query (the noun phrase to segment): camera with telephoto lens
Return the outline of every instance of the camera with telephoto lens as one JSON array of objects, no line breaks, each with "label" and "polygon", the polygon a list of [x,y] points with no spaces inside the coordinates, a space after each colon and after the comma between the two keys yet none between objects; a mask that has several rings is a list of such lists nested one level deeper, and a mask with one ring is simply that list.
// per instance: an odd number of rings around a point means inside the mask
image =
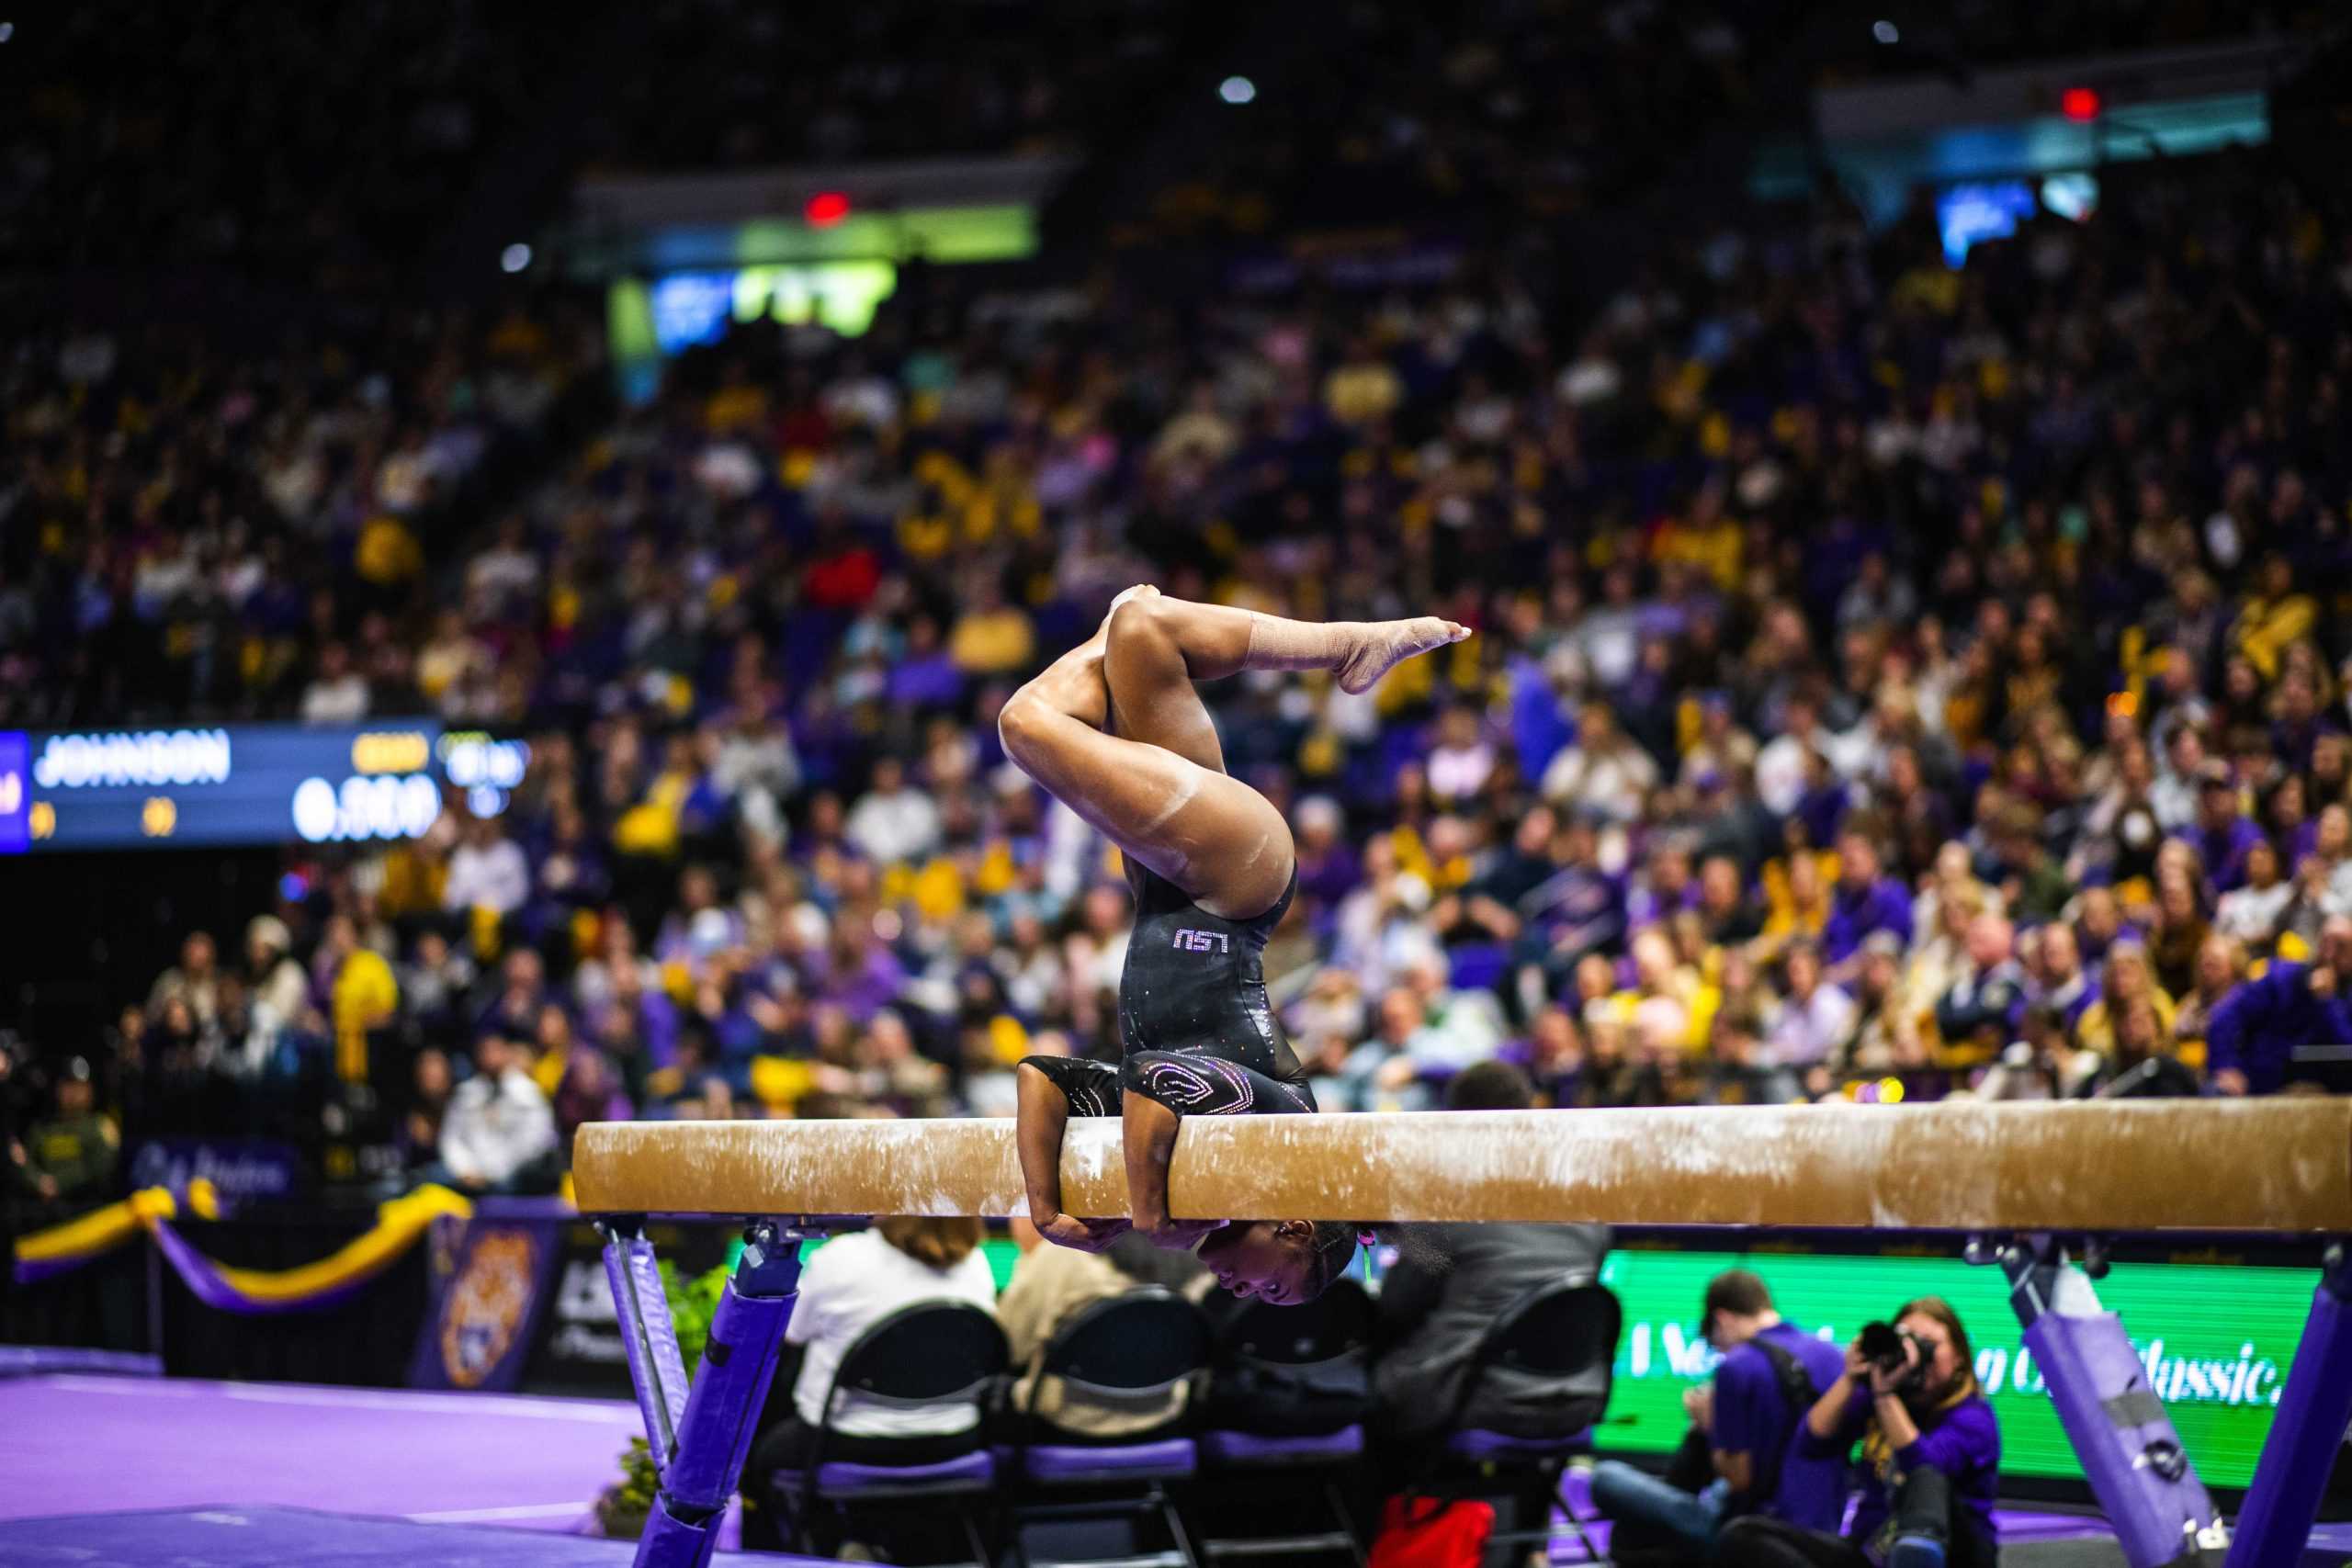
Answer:
[{"label": "camera with telephoto lens", "polygon": [[[1861,1328],[1858,1343],[1864,1358],[1894,1378],[1896,1389],[1908,1389],[1925,1379],[1931,1358],[1929,1348],[1913,1333],[1883,1322],[1870,1322]],[[1905,1367],[1906,1350],[1916,1355],[1907,1371]]]}]

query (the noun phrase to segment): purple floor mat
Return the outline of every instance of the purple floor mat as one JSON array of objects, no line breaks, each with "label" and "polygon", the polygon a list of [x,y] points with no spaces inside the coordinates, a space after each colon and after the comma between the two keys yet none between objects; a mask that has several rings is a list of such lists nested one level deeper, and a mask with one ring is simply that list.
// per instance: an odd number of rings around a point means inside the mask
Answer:
[{"label": "purple floor mat", "polygon": [[[72,1562],[79,1568],[149,1568],[155,1563],[201,1564],[203,1568],[306,1568],[310,1564],[370,1565],[374,1568],[618,1568],[633,1560],[632,1542],[339,1516],[302,1509],[220,1506],[212,1508],[28,1518],[0,1523],[0,1563]],[[809,1568],[820,1560],[773,1554],[758,1559],[764,1568]]]},{"label": "purple floor mat", "polygon": [[0,1345],[0,1379],[69,1372],[154,1378],[164,1375],[161,1357],[143,1353],[31,1346]]},{"label": "purple floor mat", "polygon": [[0,1381],[0,1518],[126,1510],[301,1507],[441,1524],[494,1524],[567,1532],[579,1527],[600,1491],[618,1476],[617,1457],[641,1426],[634,1405],[621,1402],[61,1375]]},{"label": "purple floor mat", "polygon": [[221,1506],[211,1508],[18,1519],[0,1524],[0,1562],[11,1563],[74,1562],[81,1568],[141,1568],[158,1563],[202,1562],[208,1568],[298,1568],[306,1564],[435,1564],[443,1568],[617,1568],[632,1560],[631,1543],[550,1534],[354,1517],[296,1509]]}]

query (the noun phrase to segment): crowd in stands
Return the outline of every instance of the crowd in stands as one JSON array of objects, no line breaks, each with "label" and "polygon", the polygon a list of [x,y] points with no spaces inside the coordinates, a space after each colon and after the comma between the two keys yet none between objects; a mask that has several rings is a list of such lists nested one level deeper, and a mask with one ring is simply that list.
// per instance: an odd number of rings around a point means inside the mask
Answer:
[{"label": "crowd in stands", "polygon": [[[1700,131],[1756,103],[1756,55],[1804,11],[1782,4],[1679,9],[1628,0],[1595,6],[1484,0],[1442,9],[1380,2],[1329,6],[1293,71],[1276,71],[1249,106],[1246,135],[1201,141],[1149,204],[1152,230],[1162,235],[1282,233],[1300,225],[1418,227],[1442,220],[1476,225],[1544,219],[1639,194]],[[1351,62],[1345,73],[1320,68],[1334,56]]]},{"label": "crowd in stands", "polygon": [[[465,191],[500,140],[542,109],[551,52],[545,30],[509,8],[466,0],[368,0],[333,9],[254,8],[216,0],[194,0],[134,27],[90,6],[19,18],[0,39],[11,90],[0,130],[0,253],[30,268],[234,268],[246,276],[354,291],[381,286],[435,237],[434,219]],[[571,14],[576,28],[597,13],[587,6]]]},{"label": "crowd in stands", "polygon": [[1079,152],[1100,140],[1164,83],[1183,16],[1165,0],[1122,0],[1113,5],[972,0],[918,11],[894,6],[782,15],[744,0],[662,0],[650,11],[649,45],[664,69],[639,74],[613,108],[613,147],[598,161],[656,169],[825,165],[928,156]]},{"label": "crowd in stands", "polygon": [[[404,313],[379,326],[228,346],[218,333],[132,326],[52,325],[13,340],[0,360],[7,458],[0,472],[0,725],[40,727],[273,718],[353,723],[373,712],[413,709],[418,684],[436,672],[408,625],[433,552],[502,450],[543,434],[561,400],[601,371],[601,344],[570,309]],[[491,716],[501,701],[486,673],[447,706]]]},{"label": "crowd in stands", "polygon": [[[427,602],[333,661],[314,601],[281,594],[297,661],[279,679],[312,716],[426,710],[529,739],[529,774],[495,817],[452,811],[422,842],[299,864],[300,894],[129,1000],[115,1060],[220,1091],[119,1094],[127,1115],[249,1118],[281,1080],[357,1083],[404,1163],[486,1185],[545,1178],[547,1145],[594,1116],[1003,1114],[1024,1053],[1110,1054],[1129,896],[1103,843],[1003,763],[995,715],[1020,679],[1087,633],[1128,582],[1316,618],[1442,613],[1479,634],[1351,697],[1319,677],[1254,675],[1208,689],[1230,764],[1295,823],[1301,893],[1266,955],[1279,1010],[1326,1106],[1414,1108],[1471,1062],[1515,1060],[1557,1106],[1882,1095],[2275,1092],[2294,1045],[2352,1039],[2352,738],[2346,726],[2352,272],[2341,197],[2303,190],[2263,161],[2117,171],[2090,222],[2041,217],[1951,271],[1925,217],[1873,237],[1836,208],[1709,236],[1581,313],[1502,286],[1191,304],[1104,294],[1078,312],[973,321],[917,284],[857,343],[753,328],[678,362],[655,403],[620,416],[483,536],[418,579]],[[248,499],[163,513],[123,467],[104,497],[132,526],[95,543],[56,505],[26,581],[81,585],[37,604],[137,605],[140,581],[274,581],[256,535],[273,486],[296,502],[272,529],[352,547],[428,478],[460,376],[408,421],[367,400],[228,387],[185,416],[217,435],[226,404],[274,436],[164,470]],[[96,506],[93,479],[139,439],[182,451],[124,400],[69,399],[52,387],[34,496]],[[17,637],[9,657],[106,669],[87,641]],[[514,1125],[449,1158],[449,1120],[509,1116]],[[85,428],[111,402],[125,439]]]}]

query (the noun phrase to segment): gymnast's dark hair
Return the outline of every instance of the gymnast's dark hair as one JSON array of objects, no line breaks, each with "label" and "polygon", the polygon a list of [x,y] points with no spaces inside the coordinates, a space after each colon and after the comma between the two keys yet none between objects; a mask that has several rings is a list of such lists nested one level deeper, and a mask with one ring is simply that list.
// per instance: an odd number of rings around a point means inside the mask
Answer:
[{"label": "gymnast's dark hair", "polygon": [[1303,1282],[1303,1300],[1315,1300],[1349,1269],[1359,1245],[1369,1247],[1384,1244],[1396,1247],[1404,1259],[1436,1272],[1451,1267],[1451,1258],[1419,1235],[1412,1225],[1394,1224],[1378,1227],[1329,1221],[1314,1223],[1309,1247],[1309,1267]]}]

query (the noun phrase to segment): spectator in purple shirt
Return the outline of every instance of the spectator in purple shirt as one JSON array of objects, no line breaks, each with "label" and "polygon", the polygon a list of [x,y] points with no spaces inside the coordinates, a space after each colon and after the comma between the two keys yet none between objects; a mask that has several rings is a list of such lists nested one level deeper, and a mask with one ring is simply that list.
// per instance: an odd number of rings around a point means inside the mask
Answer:
[{"label": "spectator in purple shirt", "polygon": [[1330,911],[1363,881],[1360,859],[1346,840],[1344,813],[1337,802],[1327,795],[1311,795],[1299,802],[1294,812],[1298,893],[1317,913]]},{"label": "spectator in purple shirt", "polygon": [[1874,931],[1887,931],[1907,945],[1912,936],[1912,897],[1900,880],[1883,875],[1877,841],[1864,824],[1849,822],[1838,838],[1838,874],[1822,934],[1824,953],[1835,975],[1860,952],[1863,941]]},{"label": "spectator in purple shirt", "polygon": [[1720,1560],[1737,1568],[1995,1568],[1998,1542],[1993,1514],[2001,1444],[1996,1417],[1976,1382],[1969,1338],[1955,1312],[1939,1297],[1908,1303],[1895,1316],[1894,1326],[1908,1336],[1900,1362],[1878,1363],[1864,1356],[1860,1337],[1846,1350],[1845,1370],[1805,1416],[1797,1452],[1840,1458],[1860,1442],[1864,1488],[1844,1536],[1757,1515],[1734,1521],[1720,1536]]},{"label": "spectator in purple shirt", "polygon": [[2352,976],[2352,917],[2334,916],[2322,925],[2318,963],[2274,962],[2259,979],[2241,984],[2213,1008],[2208,1037],[2208,1067],[2214,1087],[2223,1095],[2275,1094],[2285,1086],[2296,1046],[2352,1043],[2352,1001],[2345,995]]},{"label": "spectator in purple shirt", "polygon": [[910,621],[905,651],[889,668],[888,693],[891,704],[907,708],[941,707],[952,705],[962,696],[966,676],[946,651],[941,640],[938,623],[929,615],[918,615]]},{"label": "spectator in purple shirt", "polygon": [[2259,827],[2243,814],[2240,795],[2225,763],[2216,761],[2208,763],[2200,782],[2198,815],[2193,826],[2181,835],[2198,851],[2216,893],[2233,891],[2245,881],[2245,859],[2262,836]]},{"label": "spectator in purple shirt", "polygon": [[1679,1559],[1693,1553],[1709,1555],[1727,1519],[1756,1513],[1818,1530],[1834,1530],[1842,1519],[1847,1497],[1847,1468],[1842,1458],[1798,1452],[1799,1428],[1818,1395],[1837,1380],[1845,1362],[1840,1349],[1781,1318],[1762,1279],[1747,1269],[1731,1269],[1711,1280],[1703,1300],[1702,1334],[1723,1356],[1710,1384],[1690,1389],[1684,1399],[1694,1427],[1662,1479],[1619,1461],[1605,1461],[1593,1471],[1592,1492],[1597,1507],[1614,1523],[1611,1550],[1620,1563],[1636,1560],[1628,1554],[1654,1551]]}]

